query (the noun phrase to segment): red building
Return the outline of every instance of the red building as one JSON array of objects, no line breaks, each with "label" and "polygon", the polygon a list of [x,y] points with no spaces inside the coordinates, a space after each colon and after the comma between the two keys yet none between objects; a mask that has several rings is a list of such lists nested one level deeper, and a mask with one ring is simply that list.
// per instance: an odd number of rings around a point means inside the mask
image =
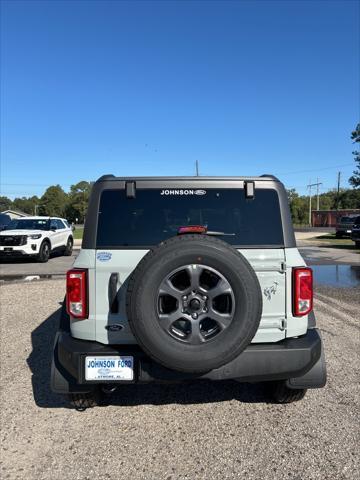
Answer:
[{"label": "red building", "polygon": [[352,215],[360,215],[360,209],[343,209],[339,210],[312,210],[312,226],[317,227],[335,227],[338,219],[343,216]]}]

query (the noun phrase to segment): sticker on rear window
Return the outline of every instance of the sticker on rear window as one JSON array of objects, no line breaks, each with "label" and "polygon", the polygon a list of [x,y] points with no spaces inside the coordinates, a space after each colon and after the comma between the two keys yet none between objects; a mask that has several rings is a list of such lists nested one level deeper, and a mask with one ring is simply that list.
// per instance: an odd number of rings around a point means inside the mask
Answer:
[{"label": "sticker on rear window", "polygon": [[196,195],[206,195],[206,190],[196,189],[198,190],[188,189],[167,189],[165,190],[161,190],[160,195],[166,195],[164,196],[173,195],[181,196]]},{"label": "sticker on rear window", "polygon": [[113,255],[109,252],[98,252],[97,255],[97,259],[102,262],[105,262],[110,260],[112,256]]}]

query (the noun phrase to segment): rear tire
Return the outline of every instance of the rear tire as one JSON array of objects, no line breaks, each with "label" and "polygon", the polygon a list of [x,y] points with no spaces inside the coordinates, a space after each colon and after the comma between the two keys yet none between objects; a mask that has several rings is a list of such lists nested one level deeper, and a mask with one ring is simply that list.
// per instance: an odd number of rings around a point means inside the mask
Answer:
[{"label": "rear tire", "polygon": [[37,258],[40,263],[44,263],[48,262],[50,256],[51,250],[51,249],[50,245],[48,241],[45,241],[41,244],[39,253]]},{"label": "rear tire", "polygon": [[272,382],[271,389],[272,398],[276,403],[283,404],[291,403],[299,401],[303,399],[308,389],[290,389],[286,384],[286,380],[276,382]]},{"label": "rear tire", "polygon": [[355,246],[356,248],[360,248],[360,241],[355,241]]},{"label": "rear tire", "polygon": [[70,256],[72,255],[73,247],[73,241],[72,237],[69,237],[67,241],[67,243],[64,252],[64,256]]}]

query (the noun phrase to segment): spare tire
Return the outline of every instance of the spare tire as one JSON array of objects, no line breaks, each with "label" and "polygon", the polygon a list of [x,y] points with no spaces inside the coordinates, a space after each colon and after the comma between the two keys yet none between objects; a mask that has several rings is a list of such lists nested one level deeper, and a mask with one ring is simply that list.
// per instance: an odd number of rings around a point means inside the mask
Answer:
[{"label": "spare tire", "polygon": [[229,362],[239,355],[250,343],[258,328],[262,311],[262,298],[260,286],[256,274],[247,260],[238,251],[228,244],[216,238],[204,235],[192,235],[188,234],[171,238],[161,243],[147,254],[141,261],[130,278],[127,293],[127,313],[130,327],[140,346],[152,359],[166,367],[177,371],[199,373],[217,368]]}]

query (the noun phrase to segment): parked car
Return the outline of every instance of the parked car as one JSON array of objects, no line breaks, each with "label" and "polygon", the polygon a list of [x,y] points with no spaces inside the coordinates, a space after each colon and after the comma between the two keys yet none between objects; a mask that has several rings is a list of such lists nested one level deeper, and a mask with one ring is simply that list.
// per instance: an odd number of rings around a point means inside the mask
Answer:
[{"label": "parked car", "polygon": [[120,178],[109,175],[100,178],[93,186],[85,224],[82,248],[71,270],[67,272],[66,296],[56,337],[52,364],[51,383],[54,392],[71,396],[74,406],[79,409],[94,406],[100,401],[103,394],[128,383],[177,382],[200,379],[214,380],[234,379],[244,382],[267,381],[276,402],[287,403],[302,399],[308,388],[321,388],[326,382],[324,348],[313,310],[312,270],[306,265],[297,248],[285,188],[274,176],[248,177]]},{"label": "parked car", "polygon": [[358,248],[360,248],[360,216],[357,216],[352,227],[351,239],[355,242],[355,246]]},{"label": "parked car", "polygon": [[9,225],[11,221],[11,217],[9,215],[2,213],[0,213],[0,231],[4,230]]},{"label": "parked car", "polygon": [[54,217],[35,216],[37,217],[26,217],[12,220],[0,234],[0,257],[33,257],[40,262],[47,262],[52,252],[58,250],[62,250],[63,254],[69,256],[72,254],[73,242],[73,236],[71,227],[65,219]]},{"label": "parked car", "polygon": [[351,236],[352,228],[354,221],[356,217],[355,215],[350,215],[346,216],[341,216],[336,225],[336,237],[340,238],[346,236]]}]

